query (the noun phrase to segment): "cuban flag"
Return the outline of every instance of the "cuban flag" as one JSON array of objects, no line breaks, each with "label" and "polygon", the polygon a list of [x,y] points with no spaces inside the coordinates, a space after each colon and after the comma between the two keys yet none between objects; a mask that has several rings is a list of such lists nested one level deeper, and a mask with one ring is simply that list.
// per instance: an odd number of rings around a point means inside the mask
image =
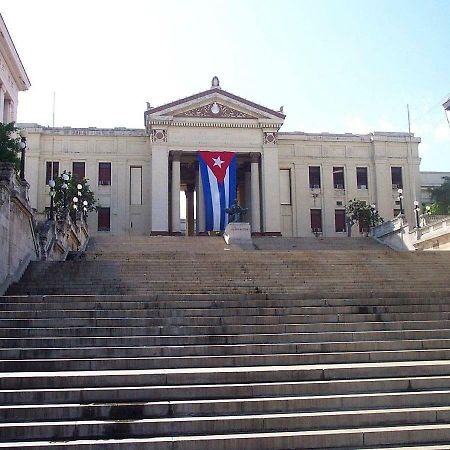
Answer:
[{"label": "cuban flag", "polygon": [[205,207],[205,226],[206,231],[223,231],[228,223],[228,214],[226,214],[225,209],[231,207],[236,197],[236,168],[237,166],[235,153],[230,152],[198,151],[198,158],[203,188]]}]

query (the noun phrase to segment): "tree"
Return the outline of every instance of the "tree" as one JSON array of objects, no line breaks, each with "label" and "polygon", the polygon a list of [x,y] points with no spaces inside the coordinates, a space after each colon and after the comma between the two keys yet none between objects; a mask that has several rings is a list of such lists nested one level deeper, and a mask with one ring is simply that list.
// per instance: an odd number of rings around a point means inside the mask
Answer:
[{"label": "tree", "polygon": [[17,171],[19,170],[20,166],[20,156],[19,156],[21,148],[20,149],[21,138],[18,130],[15,126],[13,122],[6,124],[0,123],[0,162],[9,162],[14,163]]},{"label": "tree", "polygon": [[369,228],[380,224],[384,222],[383,218],[381,218],[376,210],[370,206],[365,203],[367,202],[360,200],[354,199],[349,201],[346,207],[346,211],[348,230],[348,236],[351,236],[351,229],[355,223],[359,223],[361,229],[365,230],[369,230]]},{"label": "tree", "polygon": [[[67,206],[71,211],[74,205],[73,198],[77,196],[78,202],[78,207],[80,211],[83,211],[83,202],[87,201],[86,210],[86,217],[88,212],[95,211],[97,208],[97,202],[92,191],[91,190],[86,177],[79,180],[71,176],[71,172],[66,172],[70,179],[66,183],[68,187],[66,193]],[[54,196],[55,207],[57,211],[61,211],[64,206],[64,189],[62,189],[64,182],[62,175],[55,179],[55,198]],[[81,184],[81,188],[79,191],[76,185]],[[77,194],[81,191],[81,196]]]},{"label": "tree", "polygon": [[445,215],[450,214],[450,177],[443,177],[444,181],[441,185],[430,189],[432,203],[430,206],[430,210],[432,214]]}]

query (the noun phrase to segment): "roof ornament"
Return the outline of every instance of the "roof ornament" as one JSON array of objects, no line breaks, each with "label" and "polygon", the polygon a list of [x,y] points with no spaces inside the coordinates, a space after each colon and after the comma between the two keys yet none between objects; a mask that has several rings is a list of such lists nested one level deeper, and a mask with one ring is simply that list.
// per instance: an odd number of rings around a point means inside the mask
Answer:
[{"label": "roof ornament", "polygon": [[221,89],[219,79],[217,76],[212,77],[211,88],[216,88]]},{"label": "roof ornament", "polygon": [[150,102],[147,101],[146,104],[147,110],[150,110],[151,109],[151,105]]},{"label": "roof ornament", "polygon": [[284,106],[281,106],[279,110],[280,114],[281,113],[285,112],[282,110],[284,110]]}]

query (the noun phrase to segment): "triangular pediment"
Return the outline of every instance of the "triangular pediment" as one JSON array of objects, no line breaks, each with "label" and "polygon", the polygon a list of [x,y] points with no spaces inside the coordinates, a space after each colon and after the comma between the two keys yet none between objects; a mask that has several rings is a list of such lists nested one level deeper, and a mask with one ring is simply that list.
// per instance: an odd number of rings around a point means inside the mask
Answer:
[{"label": "triangular pediment", "polygon": [[185,118],[187,121],[189,118],[206,119],[226,119],[259,120],[263,119],[274,120],[278,122],[284,120],[285,115],[279,111],[275,111],[257,104],[218,88],[212,88],[206,91],[172,102],[154,108],[150,108],[145,112],[145,116],[150,119],[154,120],[161,117]]},{"label": "triangular pediment", "polygon": [[174,117],[190,117],[213,118],[252,119],[257,119],[258,117],[236,109],[219,102],[210,102],[205,105],[174,114]]}]

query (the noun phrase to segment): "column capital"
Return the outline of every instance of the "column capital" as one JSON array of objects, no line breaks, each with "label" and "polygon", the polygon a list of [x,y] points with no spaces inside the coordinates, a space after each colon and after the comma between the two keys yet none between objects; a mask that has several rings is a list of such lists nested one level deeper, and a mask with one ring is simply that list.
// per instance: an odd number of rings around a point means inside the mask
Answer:
[{"label": "column capital", "polygon": [[181,158],[181,151],[170,151],[170,156],[172,160],[173,161],[177,161],[179,162]]},{"label": "column capital", "polygon": [[260,159],[261,154],[259,153],[261,152],[252,152],[251,151],[250,156],[251,163],[258,163]]}]

